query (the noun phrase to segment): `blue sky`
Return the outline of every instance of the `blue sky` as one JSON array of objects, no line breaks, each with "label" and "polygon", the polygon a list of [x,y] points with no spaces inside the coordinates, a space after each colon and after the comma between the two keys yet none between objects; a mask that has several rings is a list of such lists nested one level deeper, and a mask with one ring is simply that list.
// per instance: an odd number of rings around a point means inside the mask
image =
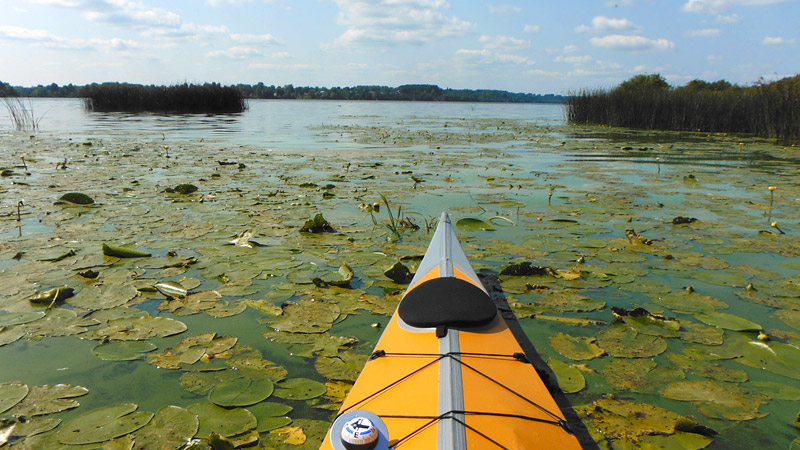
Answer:
[{"label": "blue sky", "polygon": [[762,77],[768,80],[800,73],[800,0],[566,0],[560,1],[356,0],[0,0],[0,80],[15,85],[57,84],[115,81],[162,84],[210,82],[316,86],[390,85],[429,83],[452,88],[482,88],[539,93],[566,93],[571,90],[613,86],[638,73],[661,73],[672,85],[681,85],[695,78],[750,84]]}]

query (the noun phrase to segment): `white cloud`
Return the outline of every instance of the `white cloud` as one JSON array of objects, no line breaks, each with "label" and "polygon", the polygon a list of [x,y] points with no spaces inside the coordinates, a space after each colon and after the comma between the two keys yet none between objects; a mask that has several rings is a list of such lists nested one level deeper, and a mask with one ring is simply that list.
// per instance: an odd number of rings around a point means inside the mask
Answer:
[{"label": "white cloud", "polygon": [[563,48],[563,52],[566,53],[573,53],[579,50],[578,46],[574,45],[567,45]]},{"label": "white cloud", "polygon": [[463,36],[475,27],[472,23],[444,14],[450,6],[445,0],[334,0],[339,9],[337,22],[348,29],[334,41],[334,46],[349,47],[382,47],[401,44],[421,44],[448,37]]},{"label": "white cloud", "polygon": [[584,25],[580,25],[575,28],[575,31],[580,33],[593,32],[622,31],[631,30],[635,29],[633,22],[625,18],[611,18],[603,16],[598,16],[593,18],[591,26]]},{"label": "white cloud", "polygon": [[261,69],[273,70],[277,69],[288,70],[303,70],[312,71],[321,69],[321,67],[317,65],[303,64],[286,64],[258,63],[253,63],[249,65],[248,64],[248,68]]},{"label": "white cloud", "polygon": [[262,56],[261,52],[257,49],[250,47],[244,47],[236,46],[228,49],[212,51],[206,53],[206,57],[211,58],[235,59],[239,60]]},{"label": "white cloud", "polygon": [[476,64],[504,64],[531,65],[535,63],[529,57],[504,53],[496,53],[491,50],[485,48],[483,49],[460,49],[456,51],[456,58],[464,62],[468,62]]},{"label": "white cloud", "polygon": [[233,41],[241,43],[256,44],[283,44],[284,42],[274,36],[270,34],[262,34],[258,35],[252,34],[244,34],[234,33],[229,36]]},{"label": "white cloud", "polygon": [[688,31],[690,32],[685,33],[685,36],[690,38],[701,37],[714,37],[720,35],[720,30],[715,28],[706,28],[708,29],[703,29]]},{"label": "white cloud", "polygon": [[791,0],[689,0],[682,8],[684,12],[717,14],[726,11],[731,7],[736,5],[755,6],[761,6],[786,2]]},{"label": "white cloud", "polygon": [[56,48],[78,50],[93,50],[107,52],[119,52],[134,49],[140,47],[138,43],[134,41],[117,38],[103,39],[98,38],[84,39],[70,39],[52,34],[45,30],[39,29],[31,29],[15,26],[0,25],[0,40],[19,41],[26,42],[51,48]]},{"label": "white cloud", "polygon": [[206,0],[206,3],[212,6],[216,7],[221,6],[240,5],[246,3],[254,1],[252,0]]},{"label": "white cloud", "polygon": [[541,30],[539,25],[534,25],[526,24],[523,29],[524,34],[525,33],[537,33]]},{"label": "white cloud", "polygon": [[585,64],[591,61],[592,57],[588,55],[581,56],[559,56],[554,60],[557,62],[562,62],[575,65]]},{"label": "white cloud", "polygon": [[502,4],[498,5],[490,4],[489,7],[491,14],[516,14],[521,12],[523,10],[519,7],[514,5],[506,4]]},{"label": "white cloud", "polygon": [[792,38],[776,37],[768,37],[763,38],[762,44],[767,45],[775,45],[792,44],[796,43],[796,39]]},{"label": "white cloud", "polygon": [[482,35],[478,40],[486,48],[493,49],[493,48],[516,49],[528,47],[530,46],[530,41],[525,40],[508,36],[496,36]]},{"label": "white cloud", "polygon": [[665,51],[672,50],[676,45],[672,42],[665,38],[653,39],[635,35],[608,35],[601,37],[593,37],[590,41],[592,46],[617,50],[640,51]]},{"label": "white cloud", "polygon": [[273,52],[271,55],[272,58],[279,59],[287,59],[291,58],[291,56],[289,52]]},{"label": "white cloud", "polygon": [[736,24],[741,22],[741,17],[737,14],[733,13],[735,14],[723,15],[721,14],[717,16],[716,20],[718,23],[727,24]]}]

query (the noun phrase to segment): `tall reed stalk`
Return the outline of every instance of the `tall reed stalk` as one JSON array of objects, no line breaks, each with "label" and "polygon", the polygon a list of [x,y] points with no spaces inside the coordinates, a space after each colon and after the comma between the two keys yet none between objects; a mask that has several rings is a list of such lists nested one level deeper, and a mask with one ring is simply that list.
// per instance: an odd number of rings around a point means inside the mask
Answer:
[{"label": "tall reed stalk", "polygon": [[20,131],[26,131],[37,130],[39,127],[39,123],[42,118],[35,115],[32,104],[29,99],[27,105],[18,97],[3,97],[3,102],[7,110],[13,124],[15,130]]}]

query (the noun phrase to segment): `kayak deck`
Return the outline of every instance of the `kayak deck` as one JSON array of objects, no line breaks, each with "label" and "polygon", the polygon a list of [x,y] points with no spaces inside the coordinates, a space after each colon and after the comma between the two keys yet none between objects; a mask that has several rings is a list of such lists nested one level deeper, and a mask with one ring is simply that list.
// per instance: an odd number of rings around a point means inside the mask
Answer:
[{"label": "kayak deck", "polygon": [[[337,416],[357,410],[366,410],[379,416],[388,431],[388,447],[406,449],[558,448],[563,449],[582,449],[577,438],[573,435],[559,406],[533,366],[505,320],[499,313],[463,253],[447,216],[443,214],[429,249],[407,291]],[[329,430],[321,449],[340,448]]]}]

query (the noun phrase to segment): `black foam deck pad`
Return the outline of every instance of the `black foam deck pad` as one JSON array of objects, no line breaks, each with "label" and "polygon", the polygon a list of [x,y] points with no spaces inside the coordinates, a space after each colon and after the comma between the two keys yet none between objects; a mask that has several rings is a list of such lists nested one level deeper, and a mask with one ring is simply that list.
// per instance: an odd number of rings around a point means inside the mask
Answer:
[{"label": "black foam deck pad", "polygon": [[417,328],[471,328],[486,325],[492,322],[497,314],[497,310],[492,300],[484,291],[471,283],[455,277],[443,277],[426,281],[412,289],[402,300],[398,309],[399,316],[406,323]]}]

